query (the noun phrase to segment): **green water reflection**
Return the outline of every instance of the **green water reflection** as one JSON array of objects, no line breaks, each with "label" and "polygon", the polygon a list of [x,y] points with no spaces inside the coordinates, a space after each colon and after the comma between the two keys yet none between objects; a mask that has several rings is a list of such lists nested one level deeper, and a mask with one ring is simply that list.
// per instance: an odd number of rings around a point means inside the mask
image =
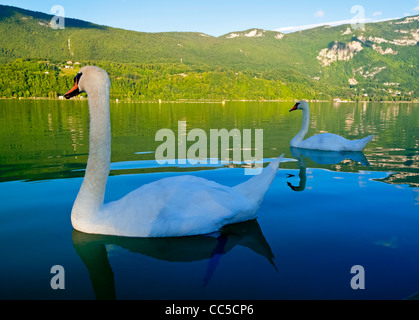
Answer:
[{"label": "green water reflection", "polygon": [[[168,128],[177,133],[179,121],[187,121],[187,131],[195,128],[201,128],[209,135],[210,129],[264,129],[264,158],[276,157],[282,153],[291,158],[289,142],[301,127],[301,113],[288,114],[290,103],[268,102],[228,102],[224,105],[220,103],[144,103],[140,104],[130,103],[111,104],[112,141],[112,162],[154,160],[154,152],[160,143],[155,141],[155,134],[159,129]],[[29,181],[70,177],[81,177],[87,161],[89,122],[87,101],[32,101],[0,100],[0,181],[23,180]],[[311,103],[311,115],[310,128],[307,136],[322,132],[330,132],[344,136],[349,139],[358,139],[374,133],[374,139],[363,151],[370,164],[369,170],[394,172],[384,182],[418,186],[419,132],[419,106],[415,104],[393,104],[363,103],[355,104]],[[309,159],[307,166],[325,168],[337,171],[356,172],[360,168],[356,162],[348,160],[334,164],[320,164]],[[134,168],[127,170],[112,171],[112,174],[134,173],[143,173],[169,169],[153,167],[148,169]],[[296,168],[295,164],[290,163],[285,166]]]}]

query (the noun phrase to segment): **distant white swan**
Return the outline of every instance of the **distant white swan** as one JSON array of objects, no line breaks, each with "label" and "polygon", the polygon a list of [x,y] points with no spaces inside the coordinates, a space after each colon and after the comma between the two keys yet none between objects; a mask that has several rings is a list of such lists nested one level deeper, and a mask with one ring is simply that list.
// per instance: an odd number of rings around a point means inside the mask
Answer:
[{"label": "distant white swan", "polygon": [[348,140],[338,135],[329,133],[318,134],[303,140],[309,128],[309,104],[305,101],[298,101],[290,111],[298,110],[302,110],[303,114],[303,121],[301,130],[291,141],[290,146],[298,148],[331,151],[361,151],[366,145],[366,144],[372,140],[373,134],[365,138],[357,140]]},{"label": "distant white swan", "polygon": [[85,233],[137,237],[169,237],[205,234],[216,231],[225,225],[254,219],[265,194],[277,172],[282,156],[274,161],[260,174],[237,186],[229,187],[202,178],[191,176],[180,176],[162,179],[140,187],[119,200],[104,204],[105,188],[110,169],[111,137],[109,98],[110,81],[106,71],[91,65],[82,68],[75,78],[75,86],[64,96],[68,99],[84,91],[88,94],[90,117],[89,155],[84,179],[72,209],[71,216],[72,225],[77,230]]}]

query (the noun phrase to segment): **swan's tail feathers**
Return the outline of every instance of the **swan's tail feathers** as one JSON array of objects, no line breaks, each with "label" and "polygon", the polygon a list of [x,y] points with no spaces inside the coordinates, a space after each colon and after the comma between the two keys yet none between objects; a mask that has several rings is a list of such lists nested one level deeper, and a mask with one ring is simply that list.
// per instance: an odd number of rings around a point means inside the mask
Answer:
[{"label": "swan's tail feathers", "polygon": [[366,145],[372,140],[374,136],[372,135],[369,136],[365,138],[361,139],[360,139],[357,141],[358,145],[358,150],[360,151],[365,148]]},{"label": "swan's tail feathers", "polygon": [[235,190],[243,195],[247,198],[251,199],[259,203],[262,202],[264,196],[270,186],[278,171],[280,162],[282,161],[284,155],[282,154],[280,157],[271,162],[269,166],[263,169],[263,170],[260,174],[253,177],[247,181],[234,187]]}]

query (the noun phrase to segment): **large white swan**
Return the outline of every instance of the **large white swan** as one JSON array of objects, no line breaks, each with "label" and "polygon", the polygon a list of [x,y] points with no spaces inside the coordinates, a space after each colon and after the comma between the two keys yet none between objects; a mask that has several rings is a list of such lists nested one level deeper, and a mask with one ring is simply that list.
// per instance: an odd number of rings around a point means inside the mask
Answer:
[{"label": "large white swan", "polygon": [[229,187],[202,178],[191,176],[180,176],[162,179],[140,187],[119,200],[104,204],[105,187],[110,169],[111,137],[109,98],[110,81],[107,72],[97,67],[87,66],[82,68],[75,78],[74,87],[64,96],[68,99],[84,91],[88,94],[90,117],[89,155],[84,179],[72,209],[71,220],[73,227],[77,230],[86,233],[135,237],[169,237],[205,234],[217,231],[225,225],[254,219],[265,194],[277,172],[282,156],[274,161],[260,174],[237,186]]},{"label": "large white swan", "polygon": [[361,151],[366,145],[366,144],[372,140],[373,134],[365,138],[357,140],[348,140],[336,134],[326,133],[318,134],[303,140],[309,128],[309,104],[305,101],[298,101],[290,111],[298,110],[302,110],[303,114],[303,121],[301,130],[291,141],[290,146],[298,148],[331,151]]}]

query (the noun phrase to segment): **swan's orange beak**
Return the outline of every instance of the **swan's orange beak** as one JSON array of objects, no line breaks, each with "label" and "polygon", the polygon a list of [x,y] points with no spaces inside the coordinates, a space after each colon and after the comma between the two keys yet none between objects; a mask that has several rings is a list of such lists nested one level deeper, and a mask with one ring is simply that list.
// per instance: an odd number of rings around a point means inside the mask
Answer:
[{"label": "swan's orange beak", "polygon": [[290,112],[296,110],[297,110],[299,104],[297,104],[299,103],[295,104],[295,106],[290,110],[288,111]]},{"label": "swan's orange beak", "polygon": [[82,74],[78,73],[74,80],[75,82],[74,86],[63,96],[67,99],[71,99],[69,98],[76,96],[81,93],[80,92],[78,85],[78,83],[81,75]]}]

